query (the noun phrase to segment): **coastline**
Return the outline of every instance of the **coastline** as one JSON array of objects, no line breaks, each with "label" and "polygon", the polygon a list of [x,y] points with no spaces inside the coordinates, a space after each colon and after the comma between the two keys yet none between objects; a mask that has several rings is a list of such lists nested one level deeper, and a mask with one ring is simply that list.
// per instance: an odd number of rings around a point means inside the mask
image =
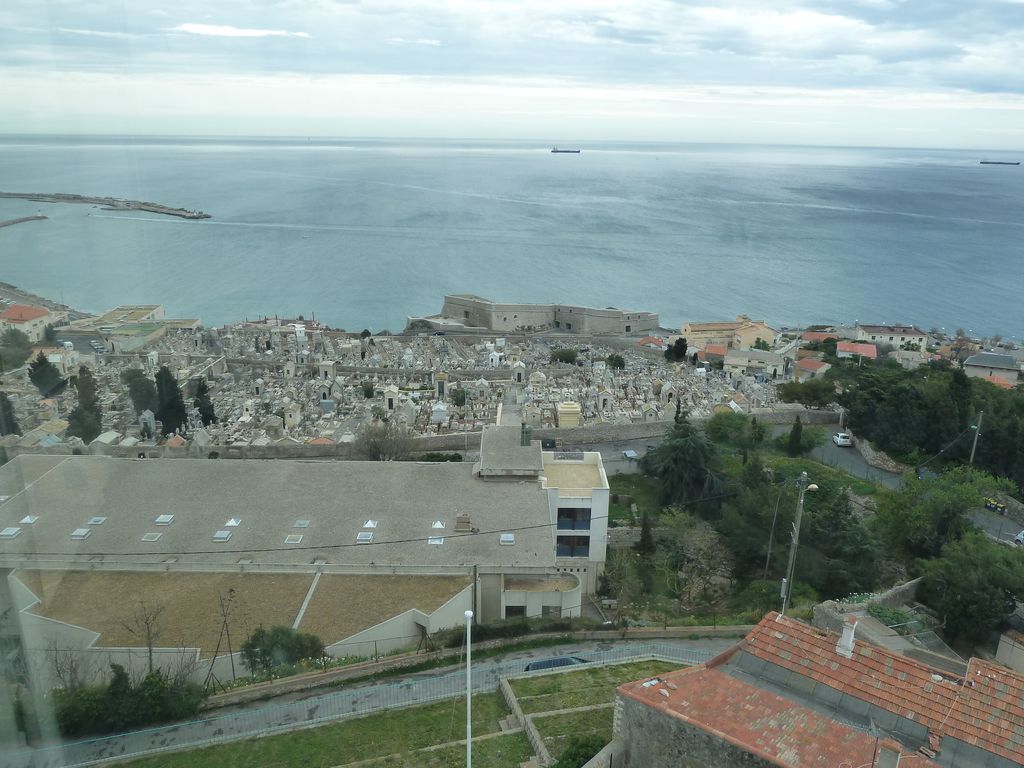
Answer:
[{"label": "coastline", "polygon": [[36,193],[0,192],[0,198],[29,200],[37,202],[90,204],[104,206],[104,210],[135,210],[193,220],[212,218],[210,214],[204,212],[168,206],[158,203],[123,199],[114,197],[99,197],[62,193]]},{"label": "coastline", "polygon": [[69,321],[93,317],[93,314],[74,309],[62,303],[48,299],[24,290],[5,282],[0,282],[0,295],[25,304],[44,307],[59,312],[66,312]]}]

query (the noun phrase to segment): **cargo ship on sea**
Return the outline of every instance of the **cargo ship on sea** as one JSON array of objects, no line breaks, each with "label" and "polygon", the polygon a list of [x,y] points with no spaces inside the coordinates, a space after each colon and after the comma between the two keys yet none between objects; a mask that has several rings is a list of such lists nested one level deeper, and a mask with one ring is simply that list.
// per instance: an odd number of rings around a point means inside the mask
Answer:
[{"label": "cargo ship on sea", "polygon": [[578,149],[561,149],[556,146],[551,149],[551,153],[570,154],[580,154],[582,150]]},{"label": "cargo ship on sea", "polygon": [[980,164],[987,165],[1000,165],[1019,166],[1021,161],[1009,161],[987,160],[979,160]]}]

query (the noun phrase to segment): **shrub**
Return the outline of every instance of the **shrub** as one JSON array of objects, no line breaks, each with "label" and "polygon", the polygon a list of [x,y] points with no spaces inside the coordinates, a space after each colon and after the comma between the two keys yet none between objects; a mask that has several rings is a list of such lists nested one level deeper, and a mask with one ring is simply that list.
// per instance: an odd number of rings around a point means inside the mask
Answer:
[{"label": "shrub", "polygon": [[324,642],[316,635],[298,632],[290,627],[282,626],[275,626],[268,630],[261,627],[254,631],[241,648],[242,657],[247,667],[254,673],[260,671],[269,672],[276,667],[293,664],[303,659],[315,659],[325,656]]},{"label": "shrub", "polygon": [[570,738],[566,747],[559,759],[553,764],[552,768],[581,768],[588,762],[608,743],[604,737],[594,734],[581,736],[577,735]]}]

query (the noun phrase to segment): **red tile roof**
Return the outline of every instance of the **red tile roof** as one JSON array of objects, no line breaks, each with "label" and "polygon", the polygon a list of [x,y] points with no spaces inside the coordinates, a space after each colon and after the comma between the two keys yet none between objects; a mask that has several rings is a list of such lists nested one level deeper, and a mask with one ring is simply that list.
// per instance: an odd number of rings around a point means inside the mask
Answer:
[{"label": "red tile roof", "polygon": [[810,358],[805,358],[796,362],[795,367],[810,371],[817,372],[823,368],[830,367],[829,364],[821,360]]},{"label": "red tile roof", "polygon": [[832,339],[837,339],[839,338],[837,334],[829,332],[820,332],[808,331],[801,334],[801,339],[805,341],[816,342],[820,342]]},{"label": "red tile roof", "polygon": [[837,345],[837,353],[845,352],[874,360],[877,356],[877,347],[873,344],[849,342],[839,342]]},{"label": "red tile roof", "polygon": [[979,659],[970,659],[965,680],[948,679],[948,672],[935,670],[909,658],[856,640],[852,658],[846,659],[835,651],[837,636],[787,618],[777,619],[777,614],[769,613],[741,644],[748,653],[923,725],[938,736],[954,738],[1024,765],[1024,676]]},{"label": "red tile roof", "polygon": [[705,354],[716,355],[724,357],[727,353],[728,349],[725,345],[715,344],[707,344],[704,349]]},{"label": "red tile roof", "polygon": [[[662,675],[653,684],[650,680],[624,684],[618,689],[621,694],[697,727],[779,766],[832,768],[843,765],[860,766],[873,765],[877,738],[780,696],[735,678],[720,670],[702,665]],[[921,768],[937,765],[923,758],[907,763],[911,755],[904,755],[900,765]]]},{"label": "red tile roof", "polygon": [[1014,385],[1007,380],[995,375],[989,375],[984,377],[985,380],[1003,389],[1013,389]]},{"label": "red tile roof", "polygon": [[28,322],[50,314],[47,309],[25,305],[13,304],[8,307],[0,314],[0,318],[8,322],[19,323]]},{"label": "red tile roof", "polygon": [[665,341],[657,337],[647,336],[636,343],[640,346],[650,345],[654,345],[660,347],[664,347]]}]

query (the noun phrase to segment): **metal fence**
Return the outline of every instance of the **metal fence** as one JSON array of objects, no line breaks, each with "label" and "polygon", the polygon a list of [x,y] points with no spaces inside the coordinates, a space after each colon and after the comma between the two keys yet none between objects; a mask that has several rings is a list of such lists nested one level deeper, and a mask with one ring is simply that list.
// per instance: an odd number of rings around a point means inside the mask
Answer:
[{"label": "metal fence", "polygon": [[[360,715],[459,697],[465,693],[464,671],[449,671],[435,676],[357,687],[294,701],[121,734],[37,748],[6,752],[0,758],[0,768],[56,768],[91,765],[117,759],[136,758],[165,751],[196,748],[318,725]],[[702,663],[712,657],[710,652],[687,649],[665,642],[636,642],[602,651],[582,652],[592,665],[599,665],[653,658],[684,665]],[[484,661],[473,666],[473,692],[495,691],[501,677],[524,674],[529,659]],[[550,669],[531,674],[547,674]]]}]

